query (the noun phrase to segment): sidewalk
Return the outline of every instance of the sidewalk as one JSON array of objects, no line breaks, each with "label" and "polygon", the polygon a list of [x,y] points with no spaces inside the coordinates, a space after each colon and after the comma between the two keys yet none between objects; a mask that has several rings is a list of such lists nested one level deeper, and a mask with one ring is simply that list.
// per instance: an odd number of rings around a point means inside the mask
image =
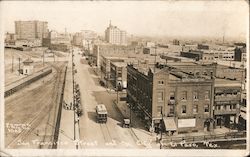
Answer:
[{"label": "sidewalk", "polygon": [[[61,118],[59,136],[58,143],[58,149],[64,149],[66,148],[71,149],[75,149],[74,138],[74,114],[73,110],[66,110],[63,106],[62,111],[62,113]],[[71,102],[72,104],[72,100],[73,94],[72,96],[73,91],[72,80],[72,62],[68,62],[68,66],[66,75],[66,79],[64,93],[64,102],[69,105]]]}]

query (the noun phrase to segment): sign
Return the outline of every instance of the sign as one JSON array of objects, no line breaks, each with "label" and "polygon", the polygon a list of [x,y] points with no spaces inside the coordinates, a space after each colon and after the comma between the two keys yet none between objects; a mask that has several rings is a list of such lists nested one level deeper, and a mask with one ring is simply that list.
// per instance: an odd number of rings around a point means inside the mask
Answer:
[{"label": "sign", "polygon": [[192,119],[178,119],[178,128],[191,127],[195,127],[196,125],[196,119],[194,118]]}]

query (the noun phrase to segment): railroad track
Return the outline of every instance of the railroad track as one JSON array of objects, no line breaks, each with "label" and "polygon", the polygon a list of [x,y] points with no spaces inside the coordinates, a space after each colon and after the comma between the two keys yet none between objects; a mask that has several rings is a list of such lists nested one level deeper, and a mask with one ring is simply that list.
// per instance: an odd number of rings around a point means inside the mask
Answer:
[{"label": "railroad track", "polygon": [[[51,119],[50,117],[53,116],[54,115],[54,118],[52,117],[52,122],[53,122],[52,125],[55,126],[56,126],[55,123],[56,112],[57,107],[56,105],[58,101],[58,91],[60,91],[60,85],[61,81],[62,77],[61,79],[61,74],[64,68],[64,67],[62,68],[61,66],[59,67],[52,65],[53,68],[57,70],[56,79],[55,79],[56,81],[54,85],[54,92],[52,94],[53,99],[55,96],[55,99],[51,102],[50,107],[50,109],[47,122],[46,123],[45,131],[45,135],[47,134],[49,124]],[[55,107],[54,114],[52,114],[51,116],[51,110],[53,109],[53,105]],[[43,136],[43,138],[42,142],[45,142],[46,137],[47,136]],[[39,147],[40,148],[42,148],[41,144]],[[53,139],[50,139],[50,141],[53,141]],[[53,135],[53,132],[52,133]]]},{"label": "railroad track", "polygon": [[[46,101],[46,104],[50,104],[49,105],[45,105],[37,114],[27,121],[26,122],[25,124],[28,124],[32,127],[28,130],[22,130],[12,141],[8,143],[7,147],[11,147],[19,140],[23,140],[27,138],[33,131],[33,130],[39,126],[42,120],[44,120],[44,118],[49,112],[49,116],[47,122],[50,120],[50,113],[54,105],[53,105],[56,101],[58,96],[56,96],[56,100],[55,98],[54,100],[56,92],[58,85],[59,87],[60,79],[60,73],[62,69],[61,65],[60,67],[58,67],[54,66],[54,70],[55,68],[57,72],[56,76],[52,77],[48,82],[46,82],[47,85],[52,84],[53,84],[53,90],[50,91],[45,94],[44,93],[40,94],[42,90],[48,91],[46,89],[47,86],[42,86],[41,88],[37,88],[33,91],[32,92],[36,94],[41,98],[35,102],[33,102],[35,107],[35,105],[41,105],[45,104],[44,101]],[[46,123],[45,133],[43,138],[42,141],[44,142],[47,135],[47,126],[48,124]],[[40,146],[39,146],[40,148],[42,147]],[[21,94],[20,97],[21,99]]]},{"label": "railroad track", "polygon": [[102,132],[105,142],[111,142],[112,141],[112,137],[106,123],[100,123],[101,132]]}]

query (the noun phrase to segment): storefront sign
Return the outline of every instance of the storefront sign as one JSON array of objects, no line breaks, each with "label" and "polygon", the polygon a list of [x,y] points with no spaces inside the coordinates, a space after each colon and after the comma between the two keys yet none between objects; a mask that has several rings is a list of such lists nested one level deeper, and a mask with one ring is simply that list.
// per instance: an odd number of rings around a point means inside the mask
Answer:
[{"label": "storefront sign", "polygon": [[196,119],[192,118],[194,119],[178,119],[178,128],[189,127],[195,127],[196,125]]}]

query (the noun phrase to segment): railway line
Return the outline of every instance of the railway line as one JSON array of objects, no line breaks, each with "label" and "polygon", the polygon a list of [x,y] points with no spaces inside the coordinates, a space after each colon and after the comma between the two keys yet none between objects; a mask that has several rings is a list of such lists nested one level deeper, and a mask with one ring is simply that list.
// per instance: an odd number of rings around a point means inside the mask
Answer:
[{"label": "railway line", "polygon": [[105,123],[100,123],[101,132],[102,132],[105,142],[108,143],[112,141],[113,139],[108,128],[107,124]]},{"label": "railway line", "polygon": [[[39,127],[42,121],[46,118],[45,127],[45,131],[43,136],[40,142],[51,141],[53,135],[54,129],[48,127],[49,123],[52,123],[52,125],[55,125],[55,115],[57,108],[58,95],[57,92],[60,85],[61,79],[61,73],[63,69],[63,66],[52,66],[57,72],[46,82],[42,85],[30,91],[25,92],[21,94],[17,91],[18,96],[13,99],[8,99],[6,105],[6,109],[7,117],[6,115],[7,122],[11,114],[7,114],[9,110],[13,111],[14,113],[19,111],[19,113],[15,116],[21,118],[17,122],[22,123],[29,124],[31,127],[27,130],[23,130],[7,142],[6,141],[6,145],[10,148],[16,147],[17,142],[20,140],[24,140],[33,135],[35,135],[34,130]],[[29,104],[26,108],[30,110],[20,114],[21,107],[26,105]],[[28,112],[32,113],[33,111],[37,110],[39,106],[43,106],[39,111],[34,114],[29,115]],[[26,113],[30,116],[21,117]],[[42,148],[44,146],[39,145],[39,148]],[[28,97],[28,100],[24,99]],[[32,98],[29,96],[32,95]]]}]

